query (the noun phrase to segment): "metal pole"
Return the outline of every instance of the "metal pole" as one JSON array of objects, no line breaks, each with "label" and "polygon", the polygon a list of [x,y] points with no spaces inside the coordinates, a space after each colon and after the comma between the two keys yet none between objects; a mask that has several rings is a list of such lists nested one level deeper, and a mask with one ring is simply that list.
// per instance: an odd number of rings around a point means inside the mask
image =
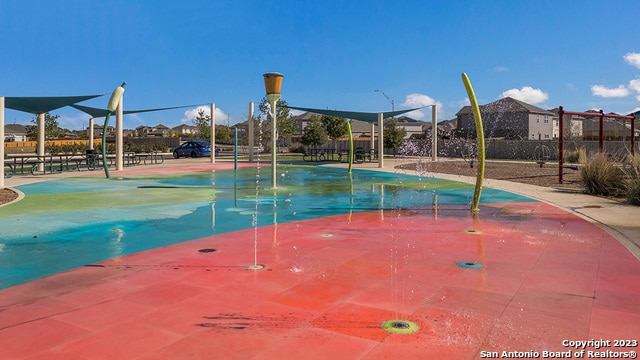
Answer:
[{"label": "metal pole", "polygon": [[215,104],[211,102],[210,107],[210,143],[211,149],[210,154],[210,161],[212,164],[215,163],[215,146],[216,148],[215,141]]},{"label": "metal pole", "polygon": [[249,158],[249,162],[253,162],[254,158],[254,123],[253,119],[254,113],[254,103],[249,101],[248,129],[248,138]]},{"label": "metal pole", "polygon": [[378,125],[379,129],[378,134],[379,138],[378,139],[378,166],[379,168],[383,168],[384,164],[383,160],[384,156],[383,129],[383,122],[384,114],[379,112],[378,117]]},{"label": "metal pole", "polygon": [[276,160],[277,156],[276,154],[277,138],[276,140],[277,132],[276,122],[277,114],[277,110],[276,108],[277,100],[274,96],[271,101],[272,101],[271,107],[272,111],[271,136],[271,166],[272,184],[273,188],[276,188],[276,176],[277,172],[276,167]]},{"label": "metal pole", "polygon": [[[38,157],[44,157],[45,147],[45,113],[40,113],[37,118],[38,126],[38,132],[37,153]],[[39,158],[39,160],[38,167],[39,172],[44,172],[44,158]]]},{"label": "metal pole", "polygon": [[123,95],[120,100],[116,109],[116,171],[123,169],[123,112]]},{"label": "metal pole", "polygon": [[89,130],[88,128],[89,134],[88,133],[89,140],[89,144],[88,148],[89,150],[93,150],[94,148],[94,118],[90,118],[89,121]]},{"label": "metal pole", "polygon": [[370,148],[369,150],[372,154],[375,148],[375,123],[372,122],[371,125],[371,133],[370,144]]},{"label": "metal pole", "polygon": [[238,129],[237,125],[234,129],[234,170],[237,170],[238,168]]},{"label": "metal pole", "polygon": [[562,184],[563,182],[563,159],[564,145],[563,141],[564,133],[563,125],[564,119],[564,111],[562,106],[560,106],[558,111],[559,119],[559,138],[558,155],[559,163],[558,173],[559,183]]},{"label": "metal pole", "polygon": [[634,156],[635,154],[635,114],[631,119],[631,155]]},{"label": "metal pole", "polygon": [[437,112],[436,107],[438,107],[434,104],[435,105],[431,105],[432,109],[432,161],[435,162],[437,161],[437,139],[438,135],[437,128]]},{"label": "metal pole", "polygon": [[4,151],[5,143],[5,129],[4,131],[5,126],[4,122],[5,112],[5,97],[0,95],[0,189],[5,189],[5,174],[4,170],[5,164],[4,157],[5,159],[5,149]]},{"label": "metal pole", "polygon": [[604,113],[602,109],[600,110],[599,135],[599,151],[602,152],[604,151]]}]

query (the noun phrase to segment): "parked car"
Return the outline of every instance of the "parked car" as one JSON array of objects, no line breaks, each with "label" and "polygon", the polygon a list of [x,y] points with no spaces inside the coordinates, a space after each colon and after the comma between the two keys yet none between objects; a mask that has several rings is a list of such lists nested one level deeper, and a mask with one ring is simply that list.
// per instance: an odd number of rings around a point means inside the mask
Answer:
[{"label": "parked car", "polygon": [[[193,157],[191,158],[206,156],[211,156],[211,147],[210,142],[202,140],[191,140],[182,144],[174,149],[173,154],[173,158],[188,157]],[[215,155],[218,155],[219,151],[219,147],[215,147]]]}]

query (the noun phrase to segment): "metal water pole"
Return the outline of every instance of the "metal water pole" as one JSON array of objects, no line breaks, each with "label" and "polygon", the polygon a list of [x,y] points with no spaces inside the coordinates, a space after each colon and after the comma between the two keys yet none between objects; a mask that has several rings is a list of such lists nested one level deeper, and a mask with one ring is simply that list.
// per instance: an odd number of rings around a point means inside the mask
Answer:
[{"label": "metal water pole", "polygon": [[238,168],[238,128],[236,125],[234,128],[234,170],[237,170]]},{"label": "metal water pole", "polygon": [[107,113],[105,117],[105,120],[102,133],[102,144],[101,144],[103,168],[105,173],[106,178],[110,178],[110,174],[108,168],[106,149],[106,142],[107,130],[110,117],[112,113],[116,110],[124,92],[124,87],[126,86],[126,82],[124,82],[113,91],[107,105]]},{"label": "metal water pole", "polygon": [[210,155],[210,161],[212,164],[215,163],[215,146],[216,148],[215,141],[215,104],[211,102],[210,107],[210,147],[211,150]]},{"label": "metal water pole", "polygon": [[116,109],[116,171],[123,169],[123,157],[124,153],[123,140],[123,95],[122,95]]},{"label": "metal water pole", "polygon": [[271,166],[272,184],[273,188],[276,188],[276,163],[277,157],[276,153],[277,141],[277,128],[276,124],[277,118],[277,108],[276,110],[277,102],[281,96],[281,88],[284,75],[280,73],[272,72],[274,73],[267,73],[263,74],[266,91],[266,96],[270,103],[272,120],[271,125]]},{"label": "metal water pole", "polygon": [[249,106],[248,125],[247,123],[248,129],[248,140],[249,158],[249,162],[253,162],[254,158],[254,123],[253,119],[254,111],[254,104],[253,102],[249,102]]}]

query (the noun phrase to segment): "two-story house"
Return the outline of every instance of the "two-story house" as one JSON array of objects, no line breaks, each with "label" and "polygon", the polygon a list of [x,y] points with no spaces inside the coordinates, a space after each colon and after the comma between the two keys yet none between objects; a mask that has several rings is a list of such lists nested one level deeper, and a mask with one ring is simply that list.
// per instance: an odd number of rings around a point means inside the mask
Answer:
[{"label": "two-story house", "polygon": [[[493,138],[543,140],[553,139],[553,121],[554,113],[512,98],[507,97],[479,107],[483,122],[483,128],[486,138]],[[471,106],[465,106],[456,114],[458,131],[463,135],[475,137],[476,133],[475,122]]]}]

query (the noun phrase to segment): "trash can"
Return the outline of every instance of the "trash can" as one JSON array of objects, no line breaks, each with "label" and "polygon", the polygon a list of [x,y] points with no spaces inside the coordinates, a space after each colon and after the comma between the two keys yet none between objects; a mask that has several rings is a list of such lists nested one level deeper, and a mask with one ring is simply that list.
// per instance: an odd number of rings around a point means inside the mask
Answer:
[{"label": "trash can", "polygon": [[87,149],[86,152],[86,164],[88,169],[91,170],[95,169],[96,161],[96,150],[94,149]]}]

